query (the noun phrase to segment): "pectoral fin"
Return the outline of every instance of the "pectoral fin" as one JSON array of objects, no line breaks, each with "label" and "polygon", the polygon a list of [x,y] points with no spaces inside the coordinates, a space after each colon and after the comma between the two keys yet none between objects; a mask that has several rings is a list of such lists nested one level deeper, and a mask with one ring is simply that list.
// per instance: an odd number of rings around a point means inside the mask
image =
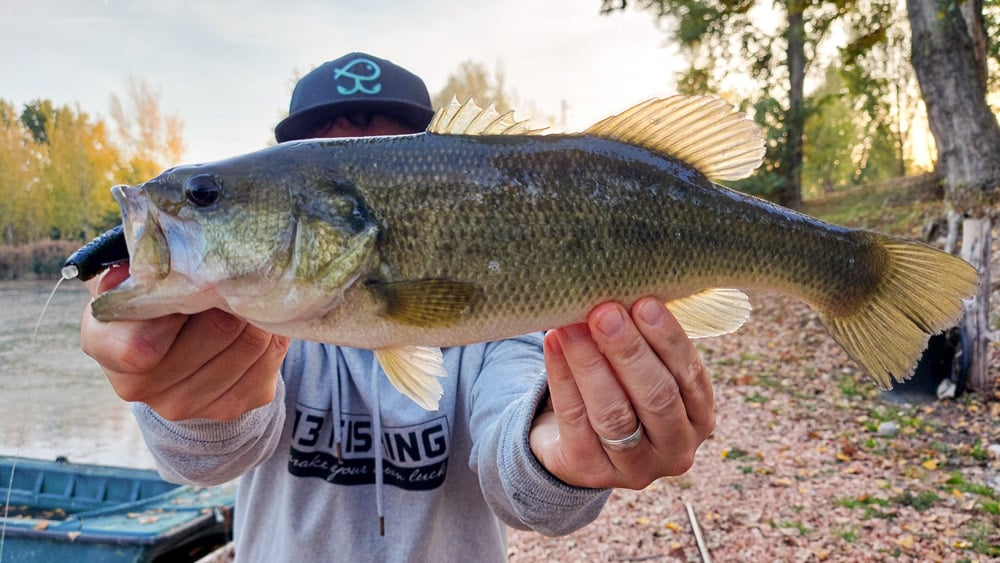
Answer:
[{"label": "pectoral fin", "polygon": [[443,394],[443,388],[437,378],[446,376],[442,354],[439,348],[414,346],[375,349],[374,354],[390,381],[396,389],[426,410],[437,410],[440,399]]},{"label": "pectoral fin", "polygon": [[733,289],[708,289],[683,298],[665,303],[666,307],[675,317],[690,338],[704,338],[718,336],[733,332],[740,328],[749,317],[752,307],[747,296],[741,291]]},{"label": "pectoral fin", "polygon": [[454,325],[463,317],[471,313],[476,304],[482,301],[484,297],[480,287],[471,283],[442,279],[423,280],[370,284],[370,288],[380,299],[384,306],[384,315],[402,324],[421,327],[438,327]]}]

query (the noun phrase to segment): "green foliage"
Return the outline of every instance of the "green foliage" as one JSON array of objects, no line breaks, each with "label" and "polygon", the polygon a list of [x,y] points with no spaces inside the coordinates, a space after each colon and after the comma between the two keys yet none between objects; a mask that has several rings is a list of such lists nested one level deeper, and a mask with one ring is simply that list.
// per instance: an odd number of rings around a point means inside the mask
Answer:
[{"label": "green foliage", "polygon": [[[767,153],[762,167],[751,178],[734,183],[732,187],[775,201],[798,189],[811,196],[906,174],[906,141],[920,97],[909,61],[909,38],[905,4],[900,0],[830,0],[815,2],[788,1],[768,3],[746,0],[602,0],[602,12],[607,13],[633,6],[663,20],[689,60],[689,66],[678,78],[678,90],[685,94],[715,92],[753,111],[767,138]],[[805,75],[826,84],[795,105],[795,91],[788,85],[796,81],[789,48],[793,35],[804,43]],[[819,53],[828,52],[835,23],[848,35],[833,62]],[[799,130],[804,141],[804,159],[800,167],[794,153]],[[792,23],[800,14],[805,23],[800,33]]]},{"label": "green foliage", "polygon": [[983,19],[986,30],[985,37],[995,38],[987,43],[987,75],[988,79],[987,91],[994,93],[992,108],[994,112],[1000,114],[1000,40],[996,40],[1000,35],[1000,0],[983,0]]},{"label": "green foliage", "polygon": [[[901,157],[897,150],[897,136],[884,121],[873,127],[871,112],[857,109],[871,101],[853,93],[847,85],[852,76],[837,65],[827,67],[826,79],[809,100],[811,105],[805,125],[803,184],[805,195],[815,198],[832,192],[870,183],[876,183],[904,173]],[[882,105],[876,104],[870,109],[882,111]]]},{"label": "green foliage", "polygon": [[[121,111],[128,119],[119,122],[119,136],[113,137],[104,121],[69,105],[57,106],[50,100],[37,100],[27,103],[19,113],[11,102],[0,99],[0,245],[13,246],[48,240],[86,241],[120,222],[119,210],[109,193],[110,186],[117,183],[134,183],[145,180],[162,170],[164,161],[169,163],[180,158],[181,149],[179,119],[159,115],[157,98],[146,89],[130,98],[137,109],[131,112]],[[26,259],[11,251],[0,270],[23,269],[25,260],[42,265],[32,268],[52,268],[44,256]],[[121,134],[130,127],[139,132],[132,136]],[[38,247],[32,252],[45,254],[48,250]],[[50,274],[47,270],[35,274]]]},{"label": "green foliage", "polygon": [[43,144],[48,142],[48,130],[53,117],[54,111],[51,101],[47,100],[36,100],[25,105],[24,109],[21,114],[20,120],[31,133],[36,143]]}]

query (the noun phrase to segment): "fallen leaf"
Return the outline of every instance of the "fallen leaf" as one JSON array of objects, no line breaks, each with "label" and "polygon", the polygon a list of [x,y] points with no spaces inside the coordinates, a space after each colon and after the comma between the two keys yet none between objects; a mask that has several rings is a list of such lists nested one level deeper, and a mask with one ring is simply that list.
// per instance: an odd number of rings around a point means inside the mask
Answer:
[{"label": "fallen leaf", "polygon": [[929,459],[920,464],[926,469],[932,471],[937,470],[938,466],[937,461],[933,459]]},{"label": "fallen leaf", "polygon": [[682,530],[682,526],[676,523],[671,521],[668,521],[664,523],[664,527],[674,532],[679,532]]},{"label": "fallen leaf", "polygon": [[907,534],[902,536],[896,540],[896,544],[900,547],[907,550],[913,550],[915,546],[916,541],[913,535]]}]

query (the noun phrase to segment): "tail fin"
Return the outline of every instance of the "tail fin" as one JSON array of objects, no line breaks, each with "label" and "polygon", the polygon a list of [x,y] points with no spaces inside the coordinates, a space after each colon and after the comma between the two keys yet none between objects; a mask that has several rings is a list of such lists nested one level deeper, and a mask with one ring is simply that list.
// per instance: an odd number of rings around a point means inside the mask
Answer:
[{"label": "tail fin", "polygon": [[886,275],[864,306],[845,316],[836,316],[820,311],[820,317],[830,333],[855,361],[862,365],[883,389],[891,388],[893,381],[902,382],[911,376],[930,336],[957,324],[963,313],[962,299],[971,297],[976,291],[979,281],[978,272],[966,261],[926,245],[875,233],[869,233],[888,255],[889,267]]}]

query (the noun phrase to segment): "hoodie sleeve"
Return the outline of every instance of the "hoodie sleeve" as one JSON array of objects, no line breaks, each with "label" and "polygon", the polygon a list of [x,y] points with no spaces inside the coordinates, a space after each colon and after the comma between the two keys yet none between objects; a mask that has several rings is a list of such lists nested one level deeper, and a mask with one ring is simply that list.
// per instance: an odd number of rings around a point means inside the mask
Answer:
[{"label": "hoodie sleeve", "polygon": [[481,371],[472,389],[472,396],[469,402],[471,426],[475,444],[470,461],[477,472],[484,495],[494,512],[509,526],[553,536],[568,534],[592,522],[600,513],[610,494],[611,489],[589,489],[568,485],[552,475],[539,463],[530,449],[528,437],[536,412],[547,396],[547,382],[544,374],[541,333],[489,344],[485,350]]},{"label": "hoodie sleeve", "polygon": [[132,409],[147,445],[162,477],[170,482],[208,486],[227,482],[236,478],[266,459],[273,453],[280,439],[285,416],[284,399],[285,391],[283,379],[279,376],[274,399],[268,404],[248,412],[233,421],[219,422],[206,419],[196,419],[173,422],[163,418],[147,405],[133,402]]}]

